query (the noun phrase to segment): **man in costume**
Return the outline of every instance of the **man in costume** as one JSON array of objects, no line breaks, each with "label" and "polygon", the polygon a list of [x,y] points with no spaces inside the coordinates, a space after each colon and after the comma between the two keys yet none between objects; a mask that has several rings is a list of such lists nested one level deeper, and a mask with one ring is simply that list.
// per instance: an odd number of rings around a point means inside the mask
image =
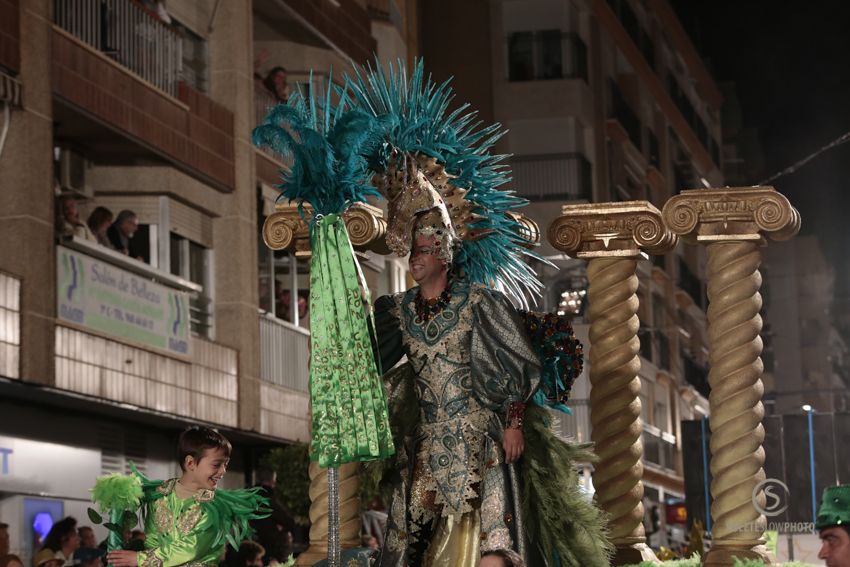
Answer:
[{"label": "man in costume", "polygon": [[829,486],[823,492],[821,505],[817,516],[815,528],[818,530],[822,545],[818,558],[826,561],[827,567],[850,567],[850,485]]},{"label": "man in costume", "polygon": [[[518,311],[501,289],[521,303],[541,286],[524,259],[531,255],[515,210],[526,202],[497,187],[508,179],[489,149],[501,134],[496,126],[475,130],[471,114],[447,113],[451,90],[424,77],[421,62],[408,80],[405,72],[375,70],[348,82],[358,106],[371,110],[385,126],[384,141],[367,159],[375,172],[373,182],[388,201],[387,245],[396,255],[409,255],[410,272],[419,285],[403,293],[379,298],[374,308],[378,358],[385,373],[391,425],[396,451],[393,466],[385,478],[391,490],[387,531],[381,558],[382,567],[475,567],[483,551],[514,548],[531,566],[596,566],[608,565],[602,517],[580,491],[573,460],[589,456],[552,435],[547,406],[564,410],[570,386],[581,369],[581,348],[566,319]],[[405,355],[408,363],[393,368]]]},{"label": "man in costume", "polygon": [[[349,461],[390,457],[384,482],[390,489],[388,526],[380,564],[384,567],[476,567],[482,550],[514,548],[534,567],[607,567],[609,548],[600,514],[580,489],[573,460],[592,458],[582,447],[573,447],[554,437],[548,407],[564,410],[570,386],[581,369],[581,350],[565,319],[519,312],[501,290],[521,305],[542,287],[527,263],[527,230],[513,211],[527,202],[497,187],[508,180],[507,172],[490,150],[502,133],[497,125],[481,128],[465,105],[449,113],[452,92],[447,83],[436,85],[418,63],[409,78],[404,68],[359,72],[336,92],[339,103],[314,99],[311,93],[294,93],[287,105],[278,105],[254,133],[254,143],[293,157],[293,167],[284,174],[283,196],[311,207],[311,325],[314,330],[311,358],[312,458],[327,468]],[[384,372],[385,393],[371,381],[372,363],[347,344],[362,344],[360,301],[356,268],[348,266],[350,245],[339,220],[346,208],[373,195],[388,200],[386,245],[399,256],[410,254],[410,269],[419,286],[405,293],[377,300],[374,313],[375,349]],[[408,362],[393,368],[405,355]]]}]

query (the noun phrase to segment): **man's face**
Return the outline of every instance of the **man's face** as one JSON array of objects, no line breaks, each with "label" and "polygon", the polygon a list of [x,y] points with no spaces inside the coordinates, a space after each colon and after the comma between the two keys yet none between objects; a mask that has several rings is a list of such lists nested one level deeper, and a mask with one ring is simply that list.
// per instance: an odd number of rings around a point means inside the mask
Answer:
[{"label": "man's face", "polygon": [[138,217],[129,217],[122,221],[119,228],[122,232],[127,238],[132,238],[138,228]]},{"label": "man's face", "polygon": [[263,565],[262,559],[263,555],[258,553],[251,559],[247,562],[246,567],[262,567]]},{"label": "man's face", "polygon": [[9,550],[10,538],[8,528],[0,528],[0,556],[8,554]]},{"label": "man's face", "polygon": [[439,249],[438,241],[432,236],[418,235],[415,240],[412,247],[409,260],[409,266],[412,276],[417,283],[430,280],[439,275],[446,267],[444,262],[438,257]]},{"label": "man's face", "polygon": [[95,536],[93,529],[88,527],[84,527],[79,529],[79,533],[80,537],[81,547],[86,548],[97,548],[97,544]]},{"label": "man's face", "polygon": [[72,198],[68,198],[63,201],[62,205],[63,209],[63,214],[66,219],[73,222],[77,222],[79,218],[79,214],[76,201]]},{"label": "man's face", "polygon": [[844,529],[840,527],[831,527],[825,529],[820,532],[820,538],[823,544],[817,558],[827,561],[826,562],[827,567],[850,567],[850,534]]}]

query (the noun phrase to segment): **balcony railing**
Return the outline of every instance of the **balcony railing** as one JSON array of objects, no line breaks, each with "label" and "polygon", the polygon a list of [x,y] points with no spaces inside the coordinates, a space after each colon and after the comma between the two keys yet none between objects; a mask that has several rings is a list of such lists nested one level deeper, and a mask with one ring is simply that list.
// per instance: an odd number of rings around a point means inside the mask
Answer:
[{"label": "balcony railing", "polygon": [[182,65],[182,42],[180,36],[150,12],[132,0],[54,0],[53,11],[55,24],[78,39],[110,57],[148,82],[172,96],[177,97]]},{"label": "balcony railing", "polygon": [[527,156],[514,156],[511,160],[513,181],[512,186],[519,196],[532,200],[592,200],[592,165],[583,155],[573,153]]},{"label": "balcony railing", "polygon": [[309,343],[310,335],[309,331],[267,315],[261,314],[259,318],[260,330],[260,350],[261,358],[260,377],[264,381],[301,392],[307,392],[309,383]]}]

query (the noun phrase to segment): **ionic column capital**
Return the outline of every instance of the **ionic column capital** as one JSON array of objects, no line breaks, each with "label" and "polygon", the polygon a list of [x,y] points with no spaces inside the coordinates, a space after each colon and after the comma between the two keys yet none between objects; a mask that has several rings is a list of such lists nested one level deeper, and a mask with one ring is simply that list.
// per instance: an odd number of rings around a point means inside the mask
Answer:
[{"label": "ionic column capital", "polygon": [[[263,226],[263,238],[266,245],[273,250],[286,250],[294,253],[296,257],[307,258],[311,256],[309,237],[309,220],[313,215],[313,208],[307,204],[303,204],[303,218],[296,203],[276,203],[275,212],[268,216]],[[353,247],[358,250],[370,250],[380,253],[388,253],[385,242],[386,224],[382,209],[363,203],[358,203],[350,207],[342,216]]]},{"label": "ionic column capital", "polygon": [[662,214],[666,227],[687,241],[693,243],[706,243],[722,241],[759,241],[765,236],[775,240],[785,240],[791,238],[799,231],[801,222],[799,213],[790,203],[786,197],[769,186],[702,189],[686,190],[673,197],[664,205]]},{"label": "ionic column capital", "polygon": [[551,223],[546,237],[554,247],[574,257],[583,258],[616,257],[636,257],[643,251],[654,254],[662,254],[673,248],[677,240],[677,236],[665,227],[661,212],[648,201],[630,201],[614,203],[597,203],[566,205],[562,206],[562,214]]}]

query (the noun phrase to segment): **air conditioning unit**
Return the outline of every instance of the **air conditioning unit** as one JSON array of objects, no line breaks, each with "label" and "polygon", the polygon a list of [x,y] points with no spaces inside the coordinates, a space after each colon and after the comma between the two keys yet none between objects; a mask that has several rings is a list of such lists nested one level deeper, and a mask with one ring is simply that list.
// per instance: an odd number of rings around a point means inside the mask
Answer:
[{"label": "air conditioning unit", "polygon": [[73,192],[87,198],[94,198],[93,188],[88,184],[88,172],[91,167],[91,162],[85,159],[82,155],[67,148],[61,148],[59,155],[59,180],[61,188],[63,192]]}]

